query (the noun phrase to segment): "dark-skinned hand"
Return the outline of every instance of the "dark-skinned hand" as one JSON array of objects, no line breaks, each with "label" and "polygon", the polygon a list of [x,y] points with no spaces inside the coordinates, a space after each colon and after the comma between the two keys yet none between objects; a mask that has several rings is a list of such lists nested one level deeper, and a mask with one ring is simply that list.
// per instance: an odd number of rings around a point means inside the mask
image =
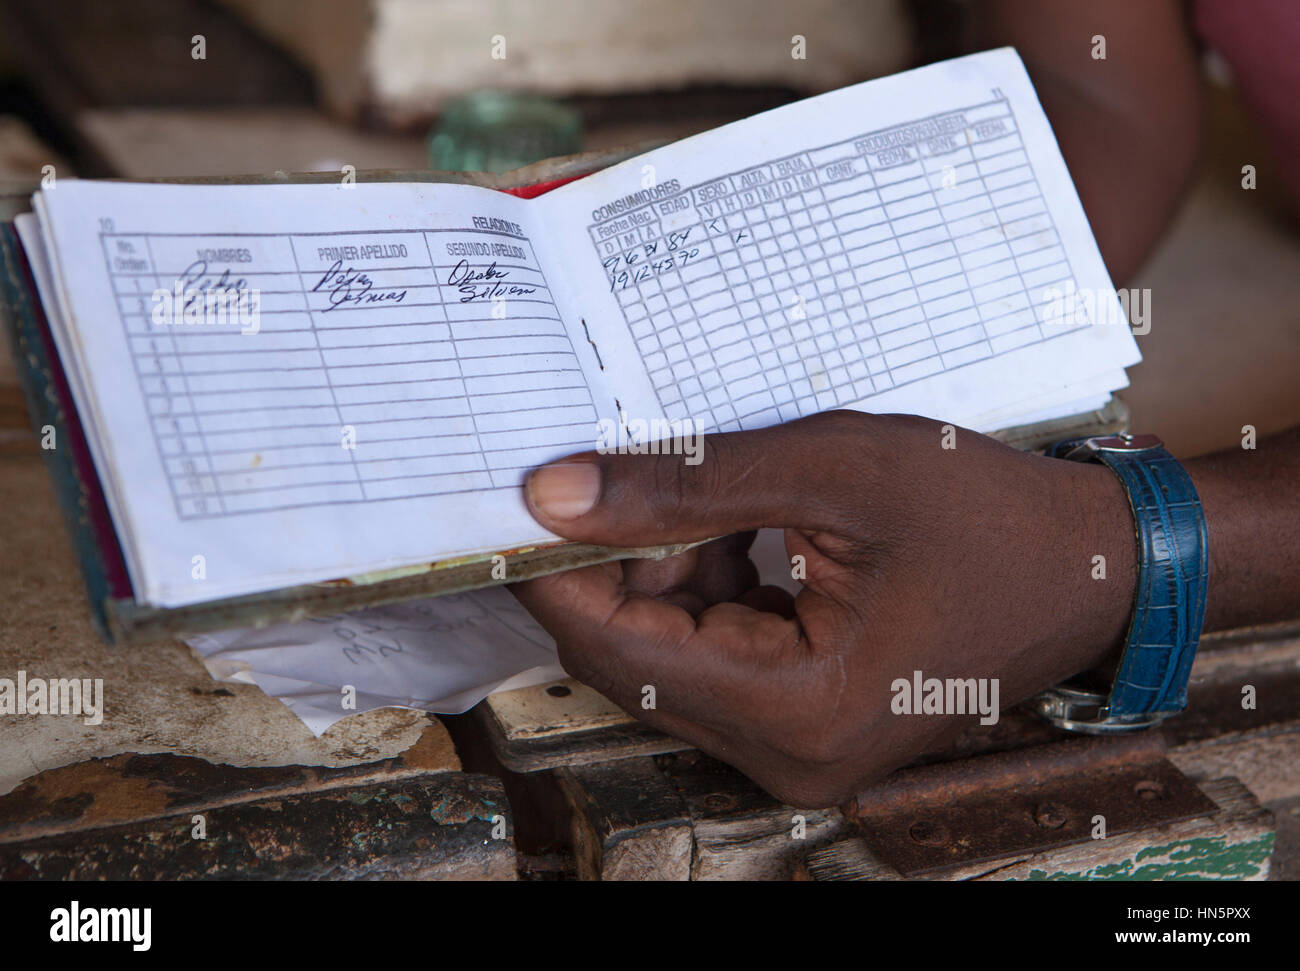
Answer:
[{"label": "dark-skinned hand", "polygon": [[[1121,646],[1132,606],[1136,552],[1132,519],[1121,484],[1106,468],[1029,455],[959,428],[944,447],[945,425],[913,416],[878,416],[846,411],[827,413],[761,430],[706,436],[702,463],[689,466],[680,455],[580,454],[534,471],[525,488],[529,508],[540,523],[567,539],[620,547],[642,547],[726,537],[663,562],[627,560],[548,576],[514,586],[517,597],[557,640],[564,669],[650,724],[737,767],[778,798],[797,807],[819,807],[842,802],[866,784],[968,726],[979,716],[894,714],[891,685],[898,678],[997,678],[1003,708],[1103,661]],[[788,555],[802,557],[806,574],[799,596],[756,584],[757,573],[744,556],[753,529],[783,527]],[[1094,579],[1097,555],[1106,557],[1106,579]],[[652,686],[655,708],[642,705]]]}]

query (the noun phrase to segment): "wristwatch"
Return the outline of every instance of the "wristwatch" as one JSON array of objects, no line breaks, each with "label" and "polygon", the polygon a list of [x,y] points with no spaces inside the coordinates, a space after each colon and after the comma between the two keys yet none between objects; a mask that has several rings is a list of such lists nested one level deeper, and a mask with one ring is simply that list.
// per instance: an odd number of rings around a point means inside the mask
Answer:
[{"label": "wristwatch", "polygon": [[1031,703],[1034,710],[1063,729],[1090,734],[1127,733],[1147,728],[1186,708],[1187,684],[1204,621],[1209,568],[1207,527],[1199,497],[1187,472],[1154,435],[1120,435],[1060,441],[1045,452],[1050,457],[1105,464],[1119,478],[1127,493],[1134,518],[1139,551],[1137,584],[1132,615],[1121,659],[1107,693],[1070,682],[1038,695]]}]

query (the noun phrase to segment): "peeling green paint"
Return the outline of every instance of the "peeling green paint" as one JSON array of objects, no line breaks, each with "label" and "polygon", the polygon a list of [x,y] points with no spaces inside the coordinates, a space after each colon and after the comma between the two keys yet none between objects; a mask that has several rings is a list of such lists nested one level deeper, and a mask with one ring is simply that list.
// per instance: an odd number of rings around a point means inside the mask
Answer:
[{"label": "peeling green paint", "polygon": [[444,800],[429,810],[429,817],[443,824],[454,821],[469,822],[476,820],[491,823],[498,813],[490,811],[496,808],[494,803],[483,799],[483,803],[490,809],[479,811],[458,801],[448,806],[448,800]]},{"label": "peeling green paint", "polygon": [[1190,839],[1140,850],[1130,859],[1077,872],[1061,871],[1050,874],[1040,869],[1031,870],[1028,879],[1044,881],[1099,880],[1231,880],[1246,879],[1260,875],[1274,852],[1275,833],[1269,832],[1253,840],[1228,845],[1223,837]]},{"label": "peeling green paint", "polygon": [[372,802],[381,802],[386,800],[401,805],[413,801],[412,797],[401,793],[390,794],[386,788],[380,788],[348,793],[347,799],[355,805],[365,805]]}]

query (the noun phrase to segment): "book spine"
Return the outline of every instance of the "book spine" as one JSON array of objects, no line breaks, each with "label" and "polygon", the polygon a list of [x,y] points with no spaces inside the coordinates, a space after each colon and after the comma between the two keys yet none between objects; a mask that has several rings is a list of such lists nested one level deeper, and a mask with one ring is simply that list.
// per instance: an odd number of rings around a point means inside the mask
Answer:
[{"label": "book spine", "polygon": [[19,380],[37,441],[48,441],[48,431],[52,429],[54,447],[41,449],[84,579],[94,624],[105,640],[113,641],[107,614],[110,600],[131,597],[129,580],[80,422],[72,411],[71,397],[45,318],[34,299],[35,285],[13,225],[0,225],[0,321],[9,335]]}]

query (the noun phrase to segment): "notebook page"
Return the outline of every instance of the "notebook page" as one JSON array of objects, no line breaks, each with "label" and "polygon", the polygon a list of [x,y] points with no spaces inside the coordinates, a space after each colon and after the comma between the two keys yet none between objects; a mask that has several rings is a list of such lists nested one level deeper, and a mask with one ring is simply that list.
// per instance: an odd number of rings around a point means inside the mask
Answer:
[{"label": "notebook page", "polygon": [[[56,327],[62,356],[79,358],[78,407],[100,440],[94,454],[110,494],[138,598],[169,606],[553,540],[527,513],[518,488],[527,469],[555,457],[591,447],[600,412],[585,379],[582,353],[563,326],[530,205],[505,194],[460,185],[365,185],[185,186],[114,184],[64,180],[38,199],[53,277],[66,311]],[[207,317],[168,316],[167,294],[182,311],[205,307],[206,294],[246,293],[221,316],[214,300]]]},{"label": "notebook page", "polygon": [[[1140,360],[1136,344],[1121,317],[1104,312],[1119,305],[1053,136],[1017,54],[1005,49],[952,60],[812,98],[661,148],[548,194],[536,202],[571,254],[565,284],[608,365],[615,369],[622,407],[631,417],[693,420],[708,429],[754,428],[837,407],[920,414],[990,430],[1013,423],[1018,410],[1037,415],[1083,400],[1095,400],[1126,384],[1121,369]],[[1093,318],[1067,299],[1072,286],[1100,295]]]}]

